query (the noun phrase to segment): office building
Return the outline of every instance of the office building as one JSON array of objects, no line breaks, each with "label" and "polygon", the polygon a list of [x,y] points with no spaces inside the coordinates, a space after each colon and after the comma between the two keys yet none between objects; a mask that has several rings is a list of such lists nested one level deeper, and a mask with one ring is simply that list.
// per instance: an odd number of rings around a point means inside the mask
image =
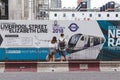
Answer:
[{"label": "office building", "polygon": [[62,6],[61,0],[50,0],[50,8],[61,8]]},{"label": "office building", "polygon": [[8,19],[8,0],[0,0],[0,19],[4,19],[2,20],[7,19]]}]

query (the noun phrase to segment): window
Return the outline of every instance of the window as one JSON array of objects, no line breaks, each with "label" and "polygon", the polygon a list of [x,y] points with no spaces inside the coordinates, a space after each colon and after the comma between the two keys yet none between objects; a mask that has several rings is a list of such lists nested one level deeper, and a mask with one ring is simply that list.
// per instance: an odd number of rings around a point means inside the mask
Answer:
[{"label": "window", "polygon": [[84,36],[82,36],[81,40],[84,41]]},{"label": "window", "polygon": [[43,16],[46,17],[46,12],[43,12]]},{"label": "window", "polygon": [[114,15],[117,17],[118,17],[118,14]]},{"label": "window", "polygon": [[90,17],[92,17],[92,14],[89,14]]},{"label": "window", "polygon": [[86,37],[84,37],[84,41],[87,41]]},{"label": "window", "polygon": [[90,43],[93,43],[94,41],[94,39],[92,37]]},{"label": "window", "polygon": [[54,17],[57,17],[57,14],[55,12]]},{"label": "window", "polygon": [[98,17],[101,17],[101,14],[98,14]]},{"label": "window", "polygon": [[107,13],[107,17],[110,17],[109,13],[108,15]]},{"label": "window", "polygon": [[81,14],[84,15],[84,13]]},{"label": "window", "polygon": [[70,45],[71,44],[75,45],[79,39],[82,34],[75,34],[75,35],[71,37],[70,41]]},{"label": "window", "polygon": [[64,12],[63,17],[66,17],[66,14]]},{"label": "window", "polygon": [[75,14],[73,12],[72,17],[75,17]]}]

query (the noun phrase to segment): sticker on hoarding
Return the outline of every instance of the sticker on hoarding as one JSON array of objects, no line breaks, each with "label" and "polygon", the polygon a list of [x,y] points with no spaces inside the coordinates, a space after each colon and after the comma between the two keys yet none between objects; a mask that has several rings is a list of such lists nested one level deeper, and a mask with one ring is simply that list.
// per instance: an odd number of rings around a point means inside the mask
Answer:
[{"label": "sticker on hoarding", "polygon": [[25,37],[17,38],[13,38],[9,37],[11,38],[5,38],[6,44],[6,46],[32,46],[33,42],[33,39],[30,37]]},{"label": "sticker on hoarding", "polygon": [[88,69],[88,64],[80,64],[80,69]]}]

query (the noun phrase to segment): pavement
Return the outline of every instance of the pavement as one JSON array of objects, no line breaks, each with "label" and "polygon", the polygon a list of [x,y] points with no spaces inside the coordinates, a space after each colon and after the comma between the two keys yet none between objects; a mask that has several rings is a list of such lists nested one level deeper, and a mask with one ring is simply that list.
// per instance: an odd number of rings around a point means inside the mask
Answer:
[{"label": "pavement", "polygon": [[60,73],[56,72],[40,72],[42,73],[34,72],[10,72],[0,73],[0,80],[119,80],[120,78],[119,79],[120,75],[120,72],[95,72],[89,71],[91,72],[58,72]]}]

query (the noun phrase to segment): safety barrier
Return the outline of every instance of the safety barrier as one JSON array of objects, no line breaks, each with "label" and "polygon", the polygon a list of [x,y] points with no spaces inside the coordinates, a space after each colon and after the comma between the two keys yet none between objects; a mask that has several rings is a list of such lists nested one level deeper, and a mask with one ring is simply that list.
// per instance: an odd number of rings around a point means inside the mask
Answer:
[{"label": "safety barrier", "polygon": [[3,72],[62,72],[77,71],[120,71],[120,61],[67,61],[59,62],[61,61],[56,61],[54,62],[0,62],[0,73]]},{"label": "safety barrier", "polygon": [[69,71],[68,64],[68,62],[64,61],[66,62],[38,62],[37,67],[37,72],[65,72]]},{"label": "safety barrier", "polygon": [[4,72],[5,68],[5,62],[0,62],[0,73]]},{"label": "safety barrier", "polygon": [[120,61],[100,61],[100,71],[120,71]]},{"label": "safety barrier", "polygon": [[37,62],[5,62],[5,70],[3,71],[8,72],[37,72]]},{"label": "safety barrier", "polygon": [[99,68],[99,62],[97,61],[70,61],[69,64],[69,71],[100,71]]}]

